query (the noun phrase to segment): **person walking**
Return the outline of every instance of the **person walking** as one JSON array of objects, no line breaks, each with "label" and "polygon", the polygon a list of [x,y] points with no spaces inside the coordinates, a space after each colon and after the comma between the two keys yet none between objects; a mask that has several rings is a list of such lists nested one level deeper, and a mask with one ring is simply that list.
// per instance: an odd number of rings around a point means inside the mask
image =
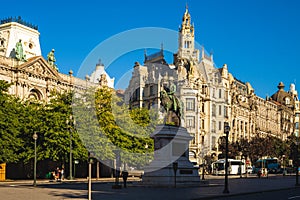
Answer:
[{"label": "person walking", "polygon": [[61,171],[60,175],[61,173],[61,180],[64,180],[64,168],[62,167]]}]

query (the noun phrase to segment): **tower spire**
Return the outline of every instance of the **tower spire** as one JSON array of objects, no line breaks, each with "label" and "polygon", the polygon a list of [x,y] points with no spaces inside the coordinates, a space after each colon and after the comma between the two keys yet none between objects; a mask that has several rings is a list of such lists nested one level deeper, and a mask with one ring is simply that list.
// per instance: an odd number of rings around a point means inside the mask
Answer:
[{"label": "tower spire", "polygon": [[186,2],[186,9],[184,14],[182,18],[182,22],[180,27],[179,30],[179,44],[178,55],[181,59],[182,58],[190,59],[191,57],[198,61],[199,59],[199,51],[194,48],[194,42],[195,44],[194,37],[194,27],[191,22],[191,16],[188,10],[188,6]]},{"label": "tower spire", "polygon": [[188,11],[188,3],[186,1],[186,14]]}]

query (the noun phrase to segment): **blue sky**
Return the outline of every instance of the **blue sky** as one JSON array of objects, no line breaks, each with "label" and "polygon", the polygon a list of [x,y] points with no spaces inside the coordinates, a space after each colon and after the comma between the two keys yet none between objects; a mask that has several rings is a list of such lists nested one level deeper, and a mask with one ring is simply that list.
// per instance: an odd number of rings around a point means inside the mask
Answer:
[{"label": "blue sky", "polygon": [[[177,31],[187,2],[195,27],[196,41],[205,47],[208,52],[213,52],[215,62],[217,67],[221,67],[225,62],[228,66],[229,70],[235,77],[244,82],[250,82],[254,89],[256,94],[263,98],[276,92],[278,83],[283,80],[287,91],[290,83],[296,83],[296,89],[300,82],[300,74],[299,70],[300,62],[300,25],[300,16],[297,12],[300,8],[300,1],[296,0],[190,0],[154,0],[150,1],[126,0],[95,1],[90,0],[82,1],[60,1],[54,0],[47,2],[35,0],[26,1],[5,1],[1,3],[1,12],[0,19],[12,16],[20,16],[27,21],[39,26],[41,47],[44,58],[50,50],[54,47],[58,67],[62,73],[67,73],[71,68],[76,74],[85,59],[94,48],[110,37],[128,30],[145,27],[154,27],[165,28]],[[133,67],[135,61],[143,62],[143,49],[135,50],[122,56],[107,67],[109,74],[118,80],[125,73]],[[160,42],[154,41],[153,46],[160,48]],[[94,69],[97,59],[95,59],[95,63],[90,66],[90,70]],[[170,55],[167,62],[172,62]],[[177,38],[173,42],[177,46]],[[143,36],[137,39],[144,40]],[[112,49],[118,48],[116,44]],[[105,58],[103,63],[107,65]]]}]

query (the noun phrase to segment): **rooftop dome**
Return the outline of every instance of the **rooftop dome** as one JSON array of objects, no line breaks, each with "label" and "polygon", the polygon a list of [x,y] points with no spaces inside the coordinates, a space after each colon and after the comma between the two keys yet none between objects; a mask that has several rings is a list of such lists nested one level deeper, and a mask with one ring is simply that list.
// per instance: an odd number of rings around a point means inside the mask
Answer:
[{"label": "rooftop dome", "polygon": [[284,91],[285,84],[284,86],[283,82],[280,82],[278,86],[277,86],[279,90],[274,94],[271,96],[272,100],[273,100],[280,103],[280,104],[288,106],[290,105],[294,105],[294,101],[292,96],[288,92]]}]

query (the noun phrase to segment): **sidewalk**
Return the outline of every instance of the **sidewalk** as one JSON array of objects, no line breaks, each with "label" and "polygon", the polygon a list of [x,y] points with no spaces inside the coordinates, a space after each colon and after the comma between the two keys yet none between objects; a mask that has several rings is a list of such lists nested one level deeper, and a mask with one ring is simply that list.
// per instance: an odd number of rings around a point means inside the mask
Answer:
[{"label": "sidewalk", "polygon": [[[88,183],[88,178],[75,178],[71,180],[67,179],[65,179],[60,181],[45,179],[37,179],[36,181],[37,185],[52,184],[72,183]],[[16,185],[20,185],[29,186],[33,185],[33,180],[30,179],[26,180],[10,180],[8,179],[4,181],[0,181],[0,186],[3,185],[9,185],[11,184]],[[115,178],[102,178],[96,179],[98,178],[92,178],[92,183],[113,183],[115,182]],[[137,182],[141,180],[140,178],[136,177],[128,177],[128,182],[133,182],[133,181]],[[122,177],[120,177],[119,179],[120,183],[122,181]]]},{"label": "sidewalk", "polygon": [[[177,200],[186,199],[213,199],[219,197],[234,196],[255,193],[265,191],[275,191],[287,189],[295,187],[295,176],[286,176],[278,175],[276,176],[270,176],[267,178],[258,178],[254,176],[251,176],[247,178],[239,178],[239,176],[230,176],[228,184],[229,194],[223,194],[224,186],[224,176],[205,176],[206,181],[208,181],[208,184],[202,184],[198,187],[179,187],[175,188],[171,185],[170,188],[150,187],[142,186],[138,178],[130,178],[128,184],[128,188],[116,189],[112,189],[112,185],[114,185],[114,178],[102,178],[99,180],[92,179],[92,199],[96,200],[101,199],[110,200],[143,199],[168,199]],[[46,180],[37,180],[38,187],[32,187],[33,180],[19,181],[12,181],[0,182],[0,190],[1,196],[5,199],[17,199],[21,197],[28,200],[43,199],[51,200],[82,199],[87,199],[87,179],[78,179],[74,180],[67,180],[60,182],[50,182]],[[122,184],[122,179],[120,179],[120,183]],[[12,197],[11,195],[16,195]]]}]

